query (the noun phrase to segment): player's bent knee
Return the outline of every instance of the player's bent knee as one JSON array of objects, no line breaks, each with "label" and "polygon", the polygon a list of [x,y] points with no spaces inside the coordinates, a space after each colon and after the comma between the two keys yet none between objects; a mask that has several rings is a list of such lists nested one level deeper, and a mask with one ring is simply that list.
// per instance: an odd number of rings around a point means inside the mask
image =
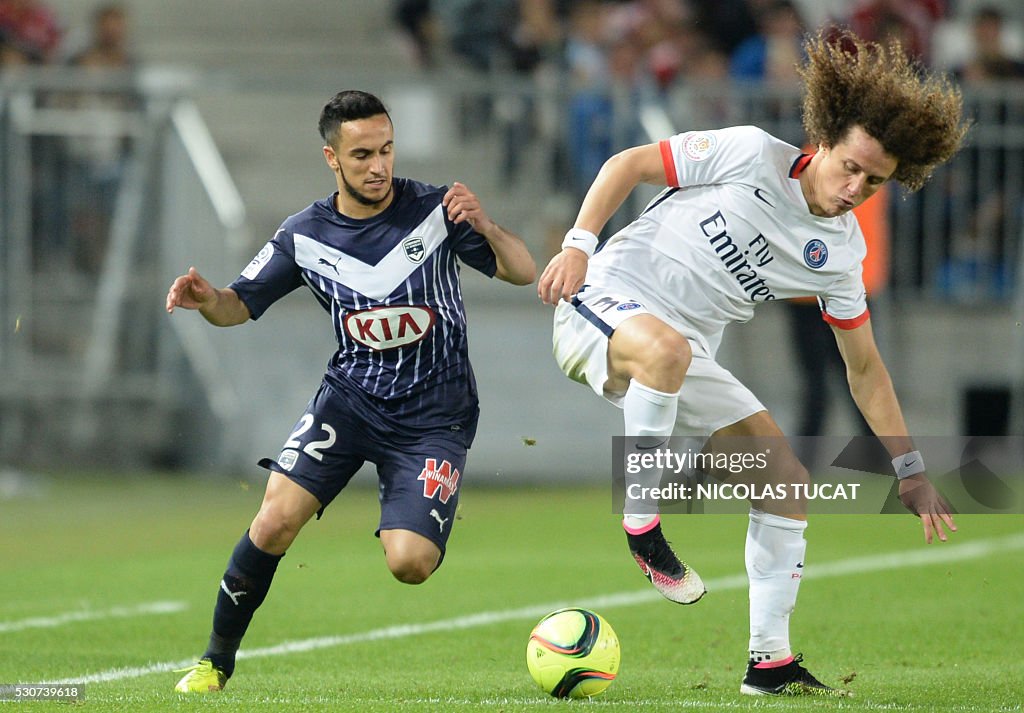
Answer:
[{"label": "player's bent knee", "polygon": [[282,552],[288,548],[295,539],[304,523],[300,518],[290,518],[272,509],[261,509],[250,527],[250,538],[259,549],[269,552],[276,553]]},{"label": "player's bent knee", "polygon": [[437,567],[441,557],[441,551],[433,541],[417,533],[400,529],[394,530],[382,530],[380,534],[388,567],[398,581],[408,584],[420,584],[426,581]]},{"label": "player's bent knee", "polygon": [[645,354],[649,362],[660,364],[667,368],[685,373],[692,359],[692,351],[688,340],[673,329],[666,329],[657,335],[649,344]]},{"label": "player's bent knee", "polygon": [[631,375],[646,385],[665,390],[673,390],[666,385],[670,382],[673,388],[678,389],[677,382],[681,383],[692,361],[692,353],[688,340],[673,329],[665,329],[657,333],[646,345],[642,353],[638,355],[638,366]]},{"label": "player's bent knee", "polygon": [[397,558],[393,559],[389,557],[388,562],[389,569],[397,580],[403,583],[413,585],[421,584],[427,580],[436,568],[437,564],[436,558],[419,557]]}]

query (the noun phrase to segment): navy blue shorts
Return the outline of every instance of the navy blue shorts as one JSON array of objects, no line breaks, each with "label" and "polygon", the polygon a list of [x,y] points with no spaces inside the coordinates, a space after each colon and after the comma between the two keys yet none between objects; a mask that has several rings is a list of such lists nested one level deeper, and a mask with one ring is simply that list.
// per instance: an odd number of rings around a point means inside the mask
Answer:
[{"label": "navy blue shorts", "polygon": [[[359,468],[367,461],[377,466],[381,515],[377,531],[399,529],[415,532],[433,541],[443,553],[453,524],[467,451],[462,427],[456,432],[450,428],[415,432],[397,432],[379,419],[375,419],[364,403],[357,403],[349,396],[340,394],[323,382],[286,442],[277,460],[262,459],[258,465],[283,474],[315,496],[321,505],[318,517],[348,483]],[[470,416],[470,430],[475,430],[475,411]]]}]

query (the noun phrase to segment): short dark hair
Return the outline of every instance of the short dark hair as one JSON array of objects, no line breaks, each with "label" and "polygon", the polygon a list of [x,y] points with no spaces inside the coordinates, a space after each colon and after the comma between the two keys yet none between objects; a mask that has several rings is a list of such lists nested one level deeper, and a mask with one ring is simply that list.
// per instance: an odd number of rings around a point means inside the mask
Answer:
[{"label": "short dark hair", "polygon": [[363,119],[382,114],[387,115],[390,122],[391,117],[381,100],[373,94],[357,90],[346,90],[338,93],[324,106],[320,115],[318,126],[320,135],[325,142],[332,145],[343,122]]}]

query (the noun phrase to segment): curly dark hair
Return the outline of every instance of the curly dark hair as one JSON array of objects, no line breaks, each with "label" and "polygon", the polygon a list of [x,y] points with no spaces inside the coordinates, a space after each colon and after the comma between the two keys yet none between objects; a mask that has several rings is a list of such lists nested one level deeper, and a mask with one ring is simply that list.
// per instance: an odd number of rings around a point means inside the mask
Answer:
[{"label": "curly dark hair", "polygon": [[962,99],[960,91],[947,77],[929,73],[909,59],[899,43],[894,41],[887,46],[865,41],[848,31],[833,33],[822,31],[804,42],[808,62],[799,70],[805,85],[803,120],[808,139],[813,143],[831,147],[842,141],[852,127],[859,126],[882,145],[883,149],[899,162],[892,178],[915,192],[926,183],[935,167],[948,160],[959,148],[970,124],[962,118]]}]

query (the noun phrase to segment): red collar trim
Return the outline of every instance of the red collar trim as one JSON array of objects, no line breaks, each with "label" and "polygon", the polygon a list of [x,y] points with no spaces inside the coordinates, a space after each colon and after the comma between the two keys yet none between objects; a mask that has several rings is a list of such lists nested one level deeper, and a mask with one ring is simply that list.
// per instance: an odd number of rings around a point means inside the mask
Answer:
[{"label": "red collar trim", "polygon": [[789,173],[789,177],[794,179],[799,178],[800,174],[804,171],[814,157],[815,153],[809,154],[800,154],[791,167]]}]

